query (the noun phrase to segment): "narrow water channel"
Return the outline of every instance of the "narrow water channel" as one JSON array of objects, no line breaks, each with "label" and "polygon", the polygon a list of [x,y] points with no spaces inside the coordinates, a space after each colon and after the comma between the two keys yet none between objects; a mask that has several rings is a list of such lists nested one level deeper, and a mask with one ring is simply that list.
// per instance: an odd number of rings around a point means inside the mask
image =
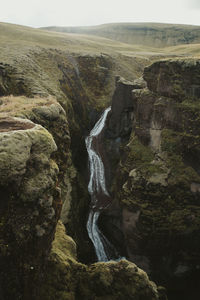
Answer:
[{"label": "narrow water channel", "polygon": [[104,112],[93,128],[90,133],[85,139],[86,147],[88,152],[90,173],[90,178],[88,186],[88,190],[91,197],[91,207],[87,223],[87,228],[88,234],[94,246],[96,254],[98,261],[110,261],[113,257],[113,253],[117,252],[108,240],[103,234],[100,230],[98,226],[98,221],[101,211],[109,206],[111,202],[111,198],[108,192],[106,187],[105,172],[101,148],[102,150],[102,138],[107,116],[112,107],[108,107]]}]

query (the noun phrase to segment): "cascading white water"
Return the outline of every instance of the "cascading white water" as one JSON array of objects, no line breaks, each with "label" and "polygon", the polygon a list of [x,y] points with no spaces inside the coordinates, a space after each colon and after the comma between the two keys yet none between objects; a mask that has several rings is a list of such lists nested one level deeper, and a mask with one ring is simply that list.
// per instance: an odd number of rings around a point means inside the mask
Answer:
[{"label": "cascading white water", "polygon": [[100,156],[97,154],[93,148],[93,144],[94,138],[98,136],[102,131],[105,125],[105,123],[108,113],[111,109],[111,106],[104,111],[104,112],[101,117],[95,125],[93,129],[91,131],[89,135],[85,140],[88,153],[89,157],[90,173],[90,180],[88,186],[88,190],[90,194],[92,197],[93,203],[94,201],[93,197],[96,193],[100,192],[104,192],[103,193],[108,196],[109,195],[105,184],[105,177],[104,166]]},{"label": "cascading white water", "polygon": [[108,251],[109,243],[108,241],[99,229],[97,223],[100,213],[100,211],[94,211],[92,208],[91,211],[90,211],[87,223],[87,228],[88,234],[90,238],[93,243],[97,257],[98,261],[106,261],[110,260],[109,252]]},{"label": "cascading white water", "polygon": [[104,128],[107,116],[112,107],[108,107],[104,112],[101,117],[95,125],[91,131],[88,137],[86,137],[85,142],[89,157],[90,174],[90,178],[88,186],[88,190],[91,196],[92,208],[90,211],[87,223],[87,228],[88,234],[94,246],[98,261],[107,261],[111,259],[110,255],[110,251],[113,247],[99,229],[97,224],[100,213],[100,208],[106,208],[108,204],[106,200],[107,205],[106,205],[104,200],[102,205],[102,198],[110,199],[110,197],[108,192],[106,188],[105,178],[105,174],[104,165],[98,149],[98,140]]}]

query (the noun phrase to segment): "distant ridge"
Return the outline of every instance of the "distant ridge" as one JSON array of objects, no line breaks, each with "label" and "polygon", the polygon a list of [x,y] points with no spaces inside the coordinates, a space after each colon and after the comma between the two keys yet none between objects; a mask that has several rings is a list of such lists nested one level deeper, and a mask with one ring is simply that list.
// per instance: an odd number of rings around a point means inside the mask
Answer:
[{"label": "distant ridge", "polygon": [[39,29],[67,33],[84,34],[98,36],[103,37],[122,42],[130,44],[146,45],[151,46],[157,47],[174,46],[182,44],[193,44],[200,43],[200,26],[188,25],[167,24],[161,23],[113,23],[109,24],[105,24],[96,26],[70,27],[58,27],[54,26],[48,27],[43,27]]}]

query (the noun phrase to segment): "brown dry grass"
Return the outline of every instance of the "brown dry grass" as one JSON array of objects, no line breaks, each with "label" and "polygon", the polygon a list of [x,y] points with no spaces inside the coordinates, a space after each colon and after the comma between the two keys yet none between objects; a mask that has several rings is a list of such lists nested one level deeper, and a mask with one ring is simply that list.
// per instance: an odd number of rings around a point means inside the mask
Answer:
[{"label": "brown dry grass", "polygon": [[53,104],[53,103],[57,103],[54,97],[50,96],[46,98],[36,97],[32,98],[28,98],[24,96],[17,96],[17,97],[10,95],[11,96],[0,97],[0,118],[3,118],[9,116],[16,116],[22,114],[27,111],[30,111],[35,107]]},{"label": "brown dry grass", "polygon": [[[116,56],[123,55],[127,56],[148,58],[154,56],[175,56],[200,55],[200,44],[187,44],[170,47],[163,47],[157,48],[149,45],[131,44],[110,39],[104,37],[82,34],[78,34],[48,31],[22,26],[4,23],[0,23],[0,38],[1,42],[0,49],[0,61],[2,57],[5,61],[18,56],[22,56],[29,51],[44,48],[58,49],[66,51],[69,53],[92,54],[107,53],[107,54]],[[164,24],[159,24],[159,27],[165,28]],[[190,27],[188,28],[195,30],[196,27]]]}]

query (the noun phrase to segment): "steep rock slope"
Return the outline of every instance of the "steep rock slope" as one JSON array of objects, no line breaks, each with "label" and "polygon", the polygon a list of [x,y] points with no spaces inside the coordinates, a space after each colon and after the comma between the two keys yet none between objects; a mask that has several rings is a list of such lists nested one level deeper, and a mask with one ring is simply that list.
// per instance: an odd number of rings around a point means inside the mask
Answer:
[{"label": "steep rock slope", "polygon": [[[198,293],[199,267],[200,259],[199,255],[200,237],[199,233],[200,207],[199,201],[200,197],[200,150],[199,146],[200,132],[199,78],[200,70],[200,60],[191,59],[187,60],[181,60],[159,61],[144,70],[144,77],[149,88],[135,88],[135,84],[118,79],[116,90],[113,99],[113,107],[108,125],[107,137],[106,141],[108,154],[111,158],[112,183],[110,188],[114,199],[113,207],[105,215],[102,222],[102,227],[110,238],[128,258],[150,273],[159,282],[168,286],[171,292],[175,289],[174,299],[196,299]],[[124,239],[124,246],[120,243]]]}]

